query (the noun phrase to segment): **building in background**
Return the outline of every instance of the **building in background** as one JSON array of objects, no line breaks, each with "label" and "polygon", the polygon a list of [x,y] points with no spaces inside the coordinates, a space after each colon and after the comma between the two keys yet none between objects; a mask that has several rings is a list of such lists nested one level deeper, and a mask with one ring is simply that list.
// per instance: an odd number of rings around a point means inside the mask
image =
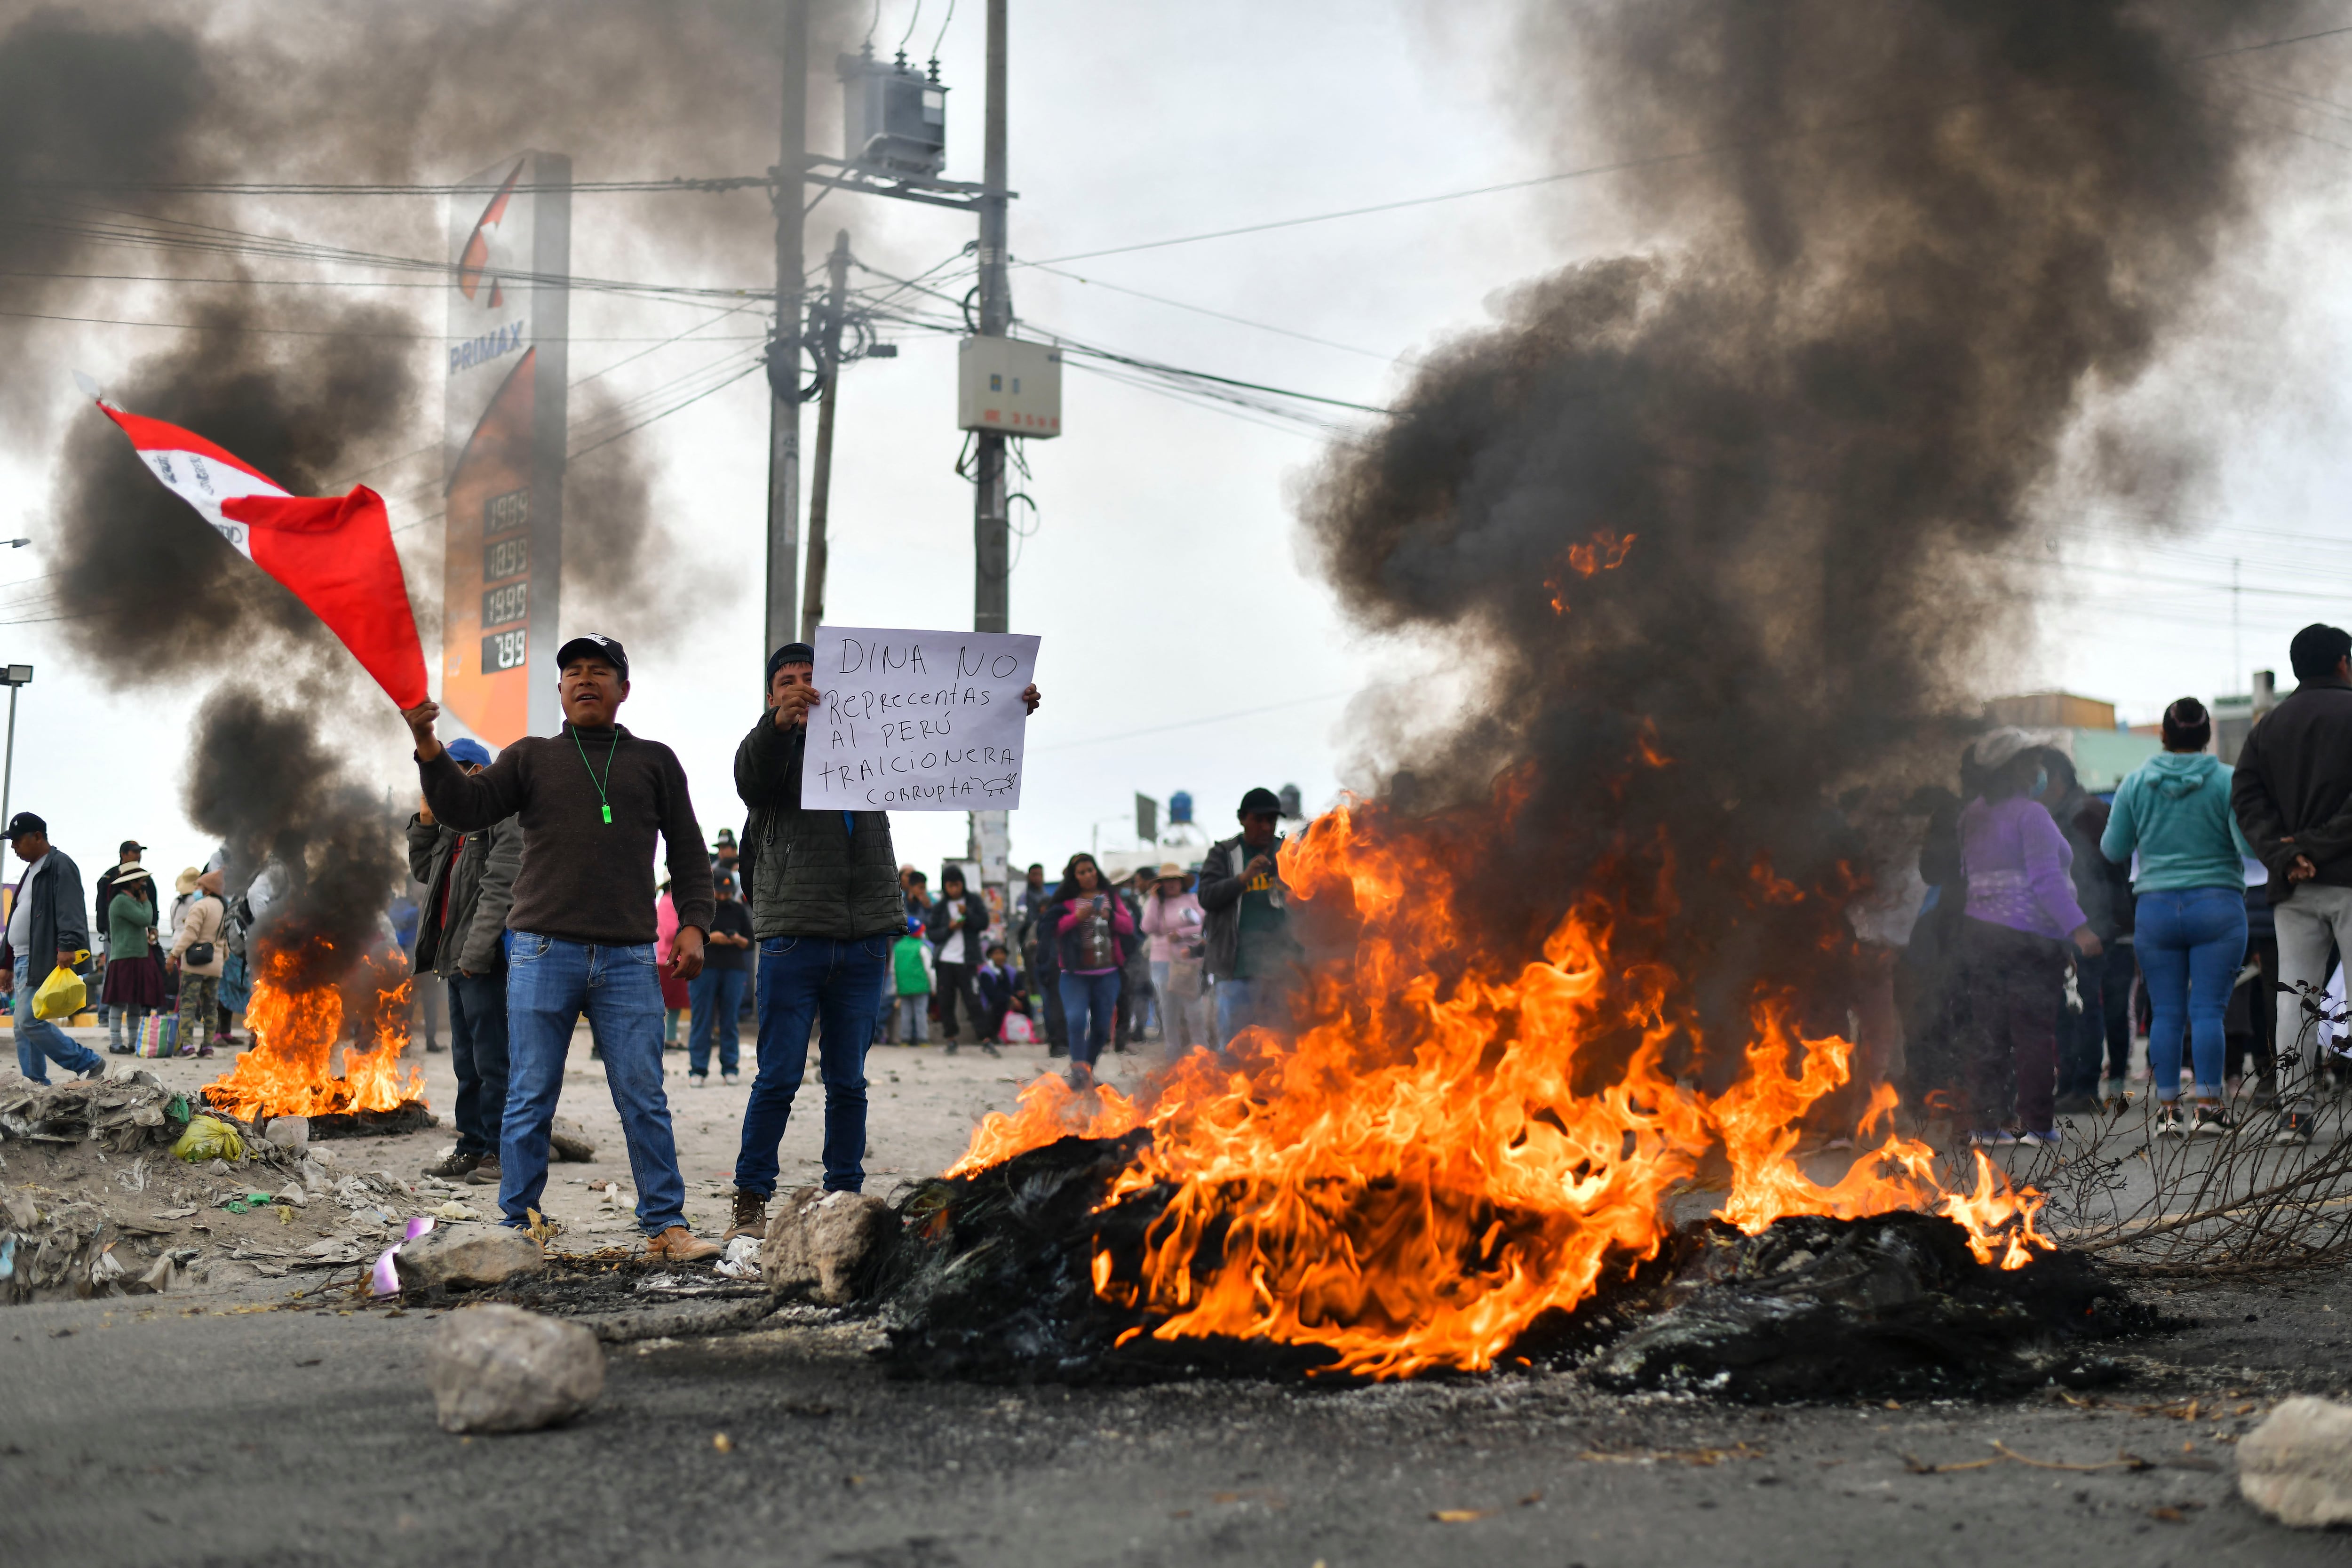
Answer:
[{"label": "building in background", "polygon": [[2113,791],[2128,773],[2162,749],[2154,728],[2137,729],[2119,726],[2114,703],[2065,692],[2043,692],[1998,698],[1985,703],[1988,721],[2033,731],[2073,761],[2082,785],[2094,794]]},{"label": "building in background", "polygon": [[552,733],[560,721],[552,658],[557,648],[562,495],[567,427],[570,161],[562,155],[525,152],[464,181],[471,189],[452,197],[445,454],[446,530],[442,653],[437,667],[442,708],[467,731],[500,748],[527,733]]}]

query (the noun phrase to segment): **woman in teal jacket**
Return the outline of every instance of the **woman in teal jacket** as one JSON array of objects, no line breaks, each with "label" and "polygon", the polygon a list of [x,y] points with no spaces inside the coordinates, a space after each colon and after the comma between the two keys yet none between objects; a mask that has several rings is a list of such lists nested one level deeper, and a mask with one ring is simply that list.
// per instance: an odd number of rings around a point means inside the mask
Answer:
[{"label": "woman in teal jacket", "polygon": [[[2183,697],[2166,710],[2162,723],[2164,752],[2129,774],[2119,786],[2099,848],[2108,860],[2123,864],[2137,851],[2135,949],[2151,1003],[2150,1069],[2158,1100],[2158,1134],[2223,1136],[2237,1130],[2221,1101],[2226,1008],[2247,949],[2243,860],[2251,854],[2230,805],[2231,770],[2205,750],[2211,734],[2210,716],[2198,700]],[[2185,1020],[2189,1038],[2197,1103],[2192,1122],[2184,1127],[2177,1106]]]}]

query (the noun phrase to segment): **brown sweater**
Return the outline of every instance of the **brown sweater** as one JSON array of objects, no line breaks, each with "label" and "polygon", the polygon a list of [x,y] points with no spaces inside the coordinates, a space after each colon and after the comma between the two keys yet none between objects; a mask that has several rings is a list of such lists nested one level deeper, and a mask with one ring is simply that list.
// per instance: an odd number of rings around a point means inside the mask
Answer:
[{"label": "brown sweater", "polygon": [[[715,909],[714,885],[682,767],[669,747],[633,736],[625,727],[573,732],[568,721],[558,737],[526,737],[512,743],[480,774],[467,775],[446,752],[418,766],[423,792],[436,819],[461,832],[479,831],[509,816],[519,816],[523,855],[506,922],[507,928],[597,946],[644,945],[656,941],[656,834],[667,841],[668,868],[680,925],[709,931]],[[597,784],[604,780],[612,819],[604,823]]]}]

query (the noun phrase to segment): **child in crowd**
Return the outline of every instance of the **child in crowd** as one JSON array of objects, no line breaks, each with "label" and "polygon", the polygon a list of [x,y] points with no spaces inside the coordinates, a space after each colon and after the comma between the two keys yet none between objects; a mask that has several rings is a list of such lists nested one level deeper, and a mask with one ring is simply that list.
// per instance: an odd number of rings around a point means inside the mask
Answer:
[{"label": "child in crowd", "polygon": [[987,961],[975,974],[975,986],[983,1010],[980,1023],[983,1043],[1001,1043],[1004,1020],[1010,1012],[1028,1013],[1022,973],[1011,963],[1007,948],[1002,943],[991,943],[987,950]]},{"label": "child in crowd", "polygon": [[933,958],[929,943],[923,939],[923,921],[910,917],[906,932],[894,946],[892,956],[892,971],[897,998],[887,1042],[896,1045],[927,1045],[927,1013],[933,984]]}]

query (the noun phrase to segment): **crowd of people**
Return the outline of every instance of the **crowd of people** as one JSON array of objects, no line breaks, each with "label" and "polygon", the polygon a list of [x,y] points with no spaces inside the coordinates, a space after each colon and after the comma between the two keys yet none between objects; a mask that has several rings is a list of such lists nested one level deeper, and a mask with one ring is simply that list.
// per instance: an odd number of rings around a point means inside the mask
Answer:
[{"label": "crowd of people", "polygon": [[1918,864],[1929,893],[1898,968],[1906,1046],[1906,1098],[1924,1121],[1947,1120],[1977,1145],[2060,1143],[2066,1115],[2120,1110],[2131,1096],[2133,1027],[2144,1017],[2155,1133],[2161,1137],[2232,1137],[2247,1130],[2248,1112],[2270,1119],[2263,1131],[2283,1145],[2312,1141],[2315,1098],[2341,1070],[2326,1020],[2328,984],[2352,948],[2352,633],[2318,624],[2295,634],[2289,649],[2297,688],[2253,724],[2232,767],[2214,754],[2212,714],[2193,697],[2170,703],[2160,721],[2162,752],[2135,770],[2105,799],[2083,789],[2066,755],[2011,727],[1975,741],[1962,760],[1962,791],[1935,805]]},{"label": "crowd of people", "polygon": [[49,842],[46,819],[28,810],[13,815],[4,832],[23,869],[11,889],[5,959],[0,962],[11,988],[19,1071],[34,1082],[47,1082],[50,1064],[86,1079],[104,1077],[104,1058],[33,1010],[39,986],[58,969],[81,978],[86,1004],[107,1030],[110,1054],[205,1057],[230,1044],[234,1010],[224,1003],[220,990],[234,931],[223,897],[221,867],[186,868],[175,877],[173,895],[165,900],[142,859],[147,847],[133,838],[119,844],[116,859],[90,883],[86,917],[81,868],[68,854]]},{"label": "crowd of people", "polygon": [[[409,710],[422,795],[406,838],[416,896],[395,917],[416,981],[446,997],[457,1138],[432,1173],[496,1187],[506,1224],[531,1225],[546,1182],[549,1137],[574,1027],[584,1017],[619,1113],[651,1253],[688,1260],[717,1250],[687,1228],[661,1057],[684,1048],[690,1086],[741,1079],[739,1019],[748,1002],[757,1030],[728,1236],[763,1234],[782,1138],[814,1047],[824,1089],[823,1185],[854,1193],[863,1185],[869,1047],[1044,1042],[1082,1089],[1108,1051],[1225,1049],[1244,1029],[1283,1022],[1300,954],[1280,868],[1279,798],[1254,788],[1195,868],[1169,862],[1115,878],[1089,853],[1073,854],[1054,879],[1034,863],[1001,908],[950,864],[939,882],[897,858],[887,813],[802,808],[807,716],[820,700],[809,645],[789,644],[770,658],[765,710],[737,749],[733,780],[747,819],[707,849],[676,754],[617,722],[630,690],[625,649],[592,635],[559,651],[562,729],[492,752],[471,738],[440,742],[432,702]],[[2103,797],[2084,790],[2065,753],[2012,728],[1980,736],[1962,758],[1960,792],[1935,792],[1918,863],[1927,899],[1878,972],[1892,980],[1908,1103],[1980,1144],[2057,1142],[2068,1115],[2119,1107],[2128,1096],[2132,1026],[2144,1015],[2158,1135],[2223,1136],[2240,1131],[2245,1085],[2283,1142],[2308,1142],[2320,1057],[2289,1088],[2279,1068],[2326,1034],[2301,1026],[2352,941],[2352,635],[2319,625],[2293,639],[2297,689],[2254,725],[2233,770],[2213,755],[2211,715],[2186,697],[2165,710],[2162,752]],[[5,827],[19,862],[0,971],[13,976],[19,1069],[100,1076],[103,1059],[34,1013],[32,1000],[52,964],[79,968],[95,947],[111,1047],[211,1055],[244,1005],[244,951],[268,876],[225,900],[221,863],[183,870],[166,900],[130,839],[86,899],[80,872],[32,812]]]}]

